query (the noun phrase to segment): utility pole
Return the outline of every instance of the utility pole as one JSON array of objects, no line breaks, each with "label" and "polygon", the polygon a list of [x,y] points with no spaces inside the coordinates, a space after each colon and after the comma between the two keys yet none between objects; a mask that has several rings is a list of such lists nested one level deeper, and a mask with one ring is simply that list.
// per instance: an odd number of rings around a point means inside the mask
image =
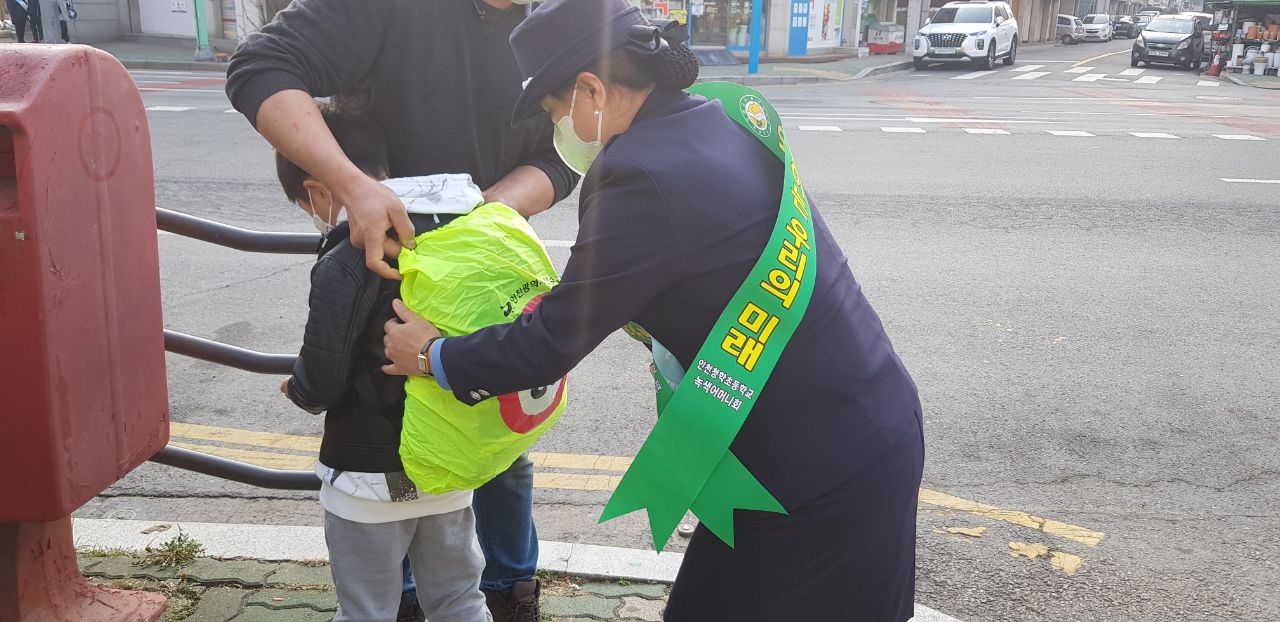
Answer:
[{"label": "utility pole", "polygon": [[194,6],[195,23],[196,49],[194,59],[196,61],[215,61],[216,59],[210,46],[209,41],[205,7],[206,9],[205,0],[191,0]]},{"label": "utility pole", "polygon": [[753,75],[758,73],[759,69],[759,59],[762,43],[762,6],[763,0],[752,0],[752,12],[750,26],[750,35],[749,54],[748,73]]}]

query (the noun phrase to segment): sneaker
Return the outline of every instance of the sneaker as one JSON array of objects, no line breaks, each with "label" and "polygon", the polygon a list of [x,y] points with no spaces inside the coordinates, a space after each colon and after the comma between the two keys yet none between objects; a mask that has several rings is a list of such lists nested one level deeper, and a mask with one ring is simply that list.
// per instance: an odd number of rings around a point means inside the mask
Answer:
[{"label": "sneaker", "polygon": [[516,583],[510,590],[505,591],[493,590],[484,592],[488,607],[493,616],[494,622],[540,622],[539,606],[540,590],[540,582],[536,580]]},{"label": "sneaker", "polygon": [[396,622],[425,622],[425,614],[413,593],[404,593],[400,604],[399,611],[397,615]]}]

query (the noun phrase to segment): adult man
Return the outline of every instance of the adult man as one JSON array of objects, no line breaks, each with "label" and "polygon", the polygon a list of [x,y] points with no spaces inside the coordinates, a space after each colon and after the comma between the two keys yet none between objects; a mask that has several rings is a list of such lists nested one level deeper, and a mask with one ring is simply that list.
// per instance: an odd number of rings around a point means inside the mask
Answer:
[{"label": "adult man", "polygon": [[[398,253],[399,245],[386,234],[393,227],[400,244],[412,245],[415,232],[397,195],[365,175],[344,156],[322,119],[313,97],[358,96],[387,136],[391,177],[467,172],[485,192],[485,199],[503,202],[527,217],[545,210],[570,193],[578,180],[553,150],[551,124],[545,117],[511,128],[511,114],[523,81],[507,39],[528,9],[509,0],[441,0],[435,3],[410,0],[297,0],[259,33],[247,37],[229,65],[227,91],[232,102],[277,150],[329,187],[349,216],[353,239],[365,248],[367,265],[387,278],[400,278],[383,256]],[[537,561],[537,541],[532,519],[532,464],[523,456],[512,467],[476,492],[474,506],[478,532],[487,563],[482,584],[496,620],[537,620],[538,583],[532,577]]]}]

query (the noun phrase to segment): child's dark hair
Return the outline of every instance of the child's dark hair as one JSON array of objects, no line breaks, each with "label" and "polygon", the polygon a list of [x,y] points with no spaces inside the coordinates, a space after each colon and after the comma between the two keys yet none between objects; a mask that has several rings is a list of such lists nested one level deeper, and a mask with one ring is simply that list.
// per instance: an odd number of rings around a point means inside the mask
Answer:
[{"label": "child's dark hair", "polygon": [[[382,130],[360,111],[351,107],[339,107],[326,104],[321,106],[322,117],[342,150],[354,165],[371,177],[384,178],[389,176],[389,170],[387,150]],[[288,200],[295,204],[308,196],[303,184],[311,175],[277,151],[276,162],[277,175]]]}]

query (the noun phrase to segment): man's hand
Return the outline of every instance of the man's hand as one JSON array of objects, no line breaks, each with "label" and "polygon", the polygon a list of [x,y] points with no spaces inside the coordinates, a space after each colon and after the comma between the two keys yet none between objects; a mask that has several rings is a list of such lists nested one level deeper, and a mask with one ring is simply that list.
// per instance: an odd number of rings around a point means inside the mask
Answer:
[{"label": "man's hand", "polygon": [[389,320],[385,325],[384,354],[391,363],[382,367],[382,371],[388,375],[411,376],[419,376],[423,374],[418,365],[418,357],[422,349],[430,339],[440,336],[439,330],[433,324],[411,311],[401,300],[397,299],[392,303],[399,320]]},{"label": "man's hand", "polygon": [[[365,250],[367,267],[383,278],[401,280],[399,272],[388,264],[385,258],[398,256],[402,246],[414,248],[415,231],[402,202],[391,190],[370,178],[363,175],[333,189],[339,204],[346,208],[351,229],[351,239],[353,244]],[[394,227],[398,240],[389,239],[386,232]]]},{"label": "man's hand", "polygon": [[287,397],[289,397],[288,386],[289,386],[289,382],[291,378],[285,378],[282,382],[280,388],[281,393]]}]

